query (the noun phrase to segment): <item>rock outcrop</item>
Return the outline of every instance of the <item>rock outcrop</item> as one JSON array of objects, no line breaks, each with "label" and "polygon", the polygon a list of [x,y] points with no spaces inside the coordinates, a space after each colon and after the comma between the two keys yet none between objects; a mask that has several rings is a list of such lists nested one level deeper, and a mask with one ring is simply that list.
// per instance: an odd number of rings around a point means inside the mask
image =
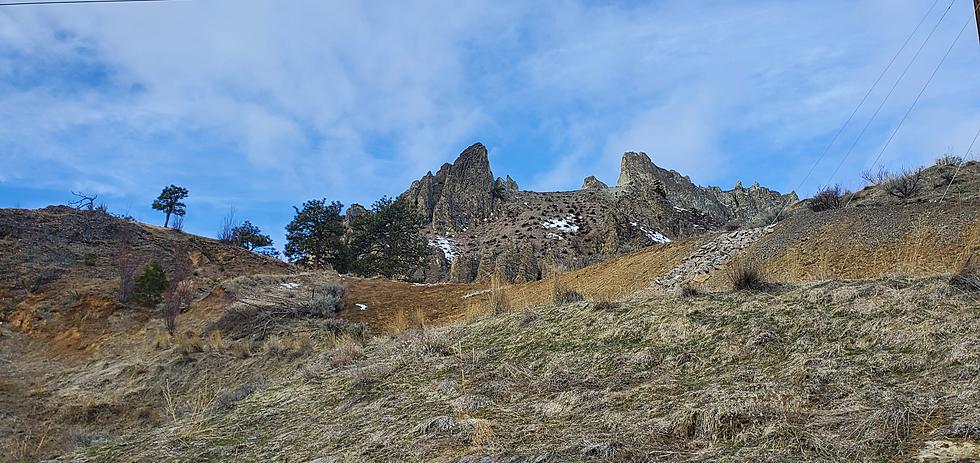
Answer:
[{"label": "rock outcrop", "polygon": [[414,183],[401,197],[413,203],[427,221],[426,233],[435,254],[423,276],[425,281],[485,281],[498,274],[506,284],[536,279],[551,265],[576,268],[616,255],[681,237],[701,234],[720,227],[733,220],[752,222],[787,201],[795,201],[795,195],[781,195],[756,185],[748,189],[737,187],[730,191],[694,185],[688,177],[655,166],[646,154],[634,152],[624,153],[619,184],[615,187],[610,187],[593,176],[586,178],[581,190],[547,193],[522,191],[510,176],[494,179],[485,147],[478,143],[465,149],[453,163],[443,165],[436,174],[429,173]]},{"label": "rock outcrop", "polygon": [[499,199],[501,194],[511,190],[517,191],[517,184],[511,179],[494,181],[490,168],[486,148],[480,143],[475,143],[462,152],[453,164],[444,164],[434,176],[430,171],[421,179],[414,182],[402,196],[414,204],[431,225],[432,232],[460,231],[480,223],[489,217]]},{"label": "rock outcrop", "polygon": [[596,190],[601,190],[608,189],[608,185],[598,179],[594,176],[590,176],[584,179],[582,188],[580,189],[587,190],[593,189]]},{"label": "rock outcrop", "polygon": [[624,189],[652,190],[662,195],[675,207],[682,209],[694,209],[707,214],[717,221],[724,222],[732,220],[751,221],[767,214],[784,205],[789,205],[799,201],[795,193],[784,195],[762,187],[757,183],[746,190],[739,182],[734,189],[725,191],[717,187],[701,187],[694,184],[690,178],[672,170],[667,170],[656,166],[646,154],[641,152],[628,152],[623,155],[621,166],[621,173],[617,186]]}]

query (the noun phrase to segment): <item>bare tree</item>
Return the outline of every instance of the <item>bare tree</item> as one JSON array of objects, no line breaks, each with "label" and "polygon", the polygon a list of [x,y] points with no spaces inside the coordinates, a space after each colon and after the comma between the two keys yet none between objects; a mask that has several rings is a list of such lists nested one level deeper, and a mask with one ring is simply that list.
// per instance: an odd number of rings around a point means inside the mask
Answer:
[{"label": "bare tree", "polygon": [[120,239],[115,251],[113,258],[115,268],[120,280],[118,295],[117,297],[120,302],[128,301],[134,294],[136,283],[136,275],[140,267],[140,263],[133,250],[127,233],[121,233]]},{"label": "bare tree", "polygon": [[223,218],[219,230],[217,238],[221,241],[231,243],[234,239],[234,230],[239,224],[236,217],[235,207],[231,206]]},{"label": "bare tree", "polygon": [[162,317],[169,334],[173,335],[176,329],[176,319],[178,314],[186,310],[192,301],[193,295],[193,289],[189,280],[184,280],[177,284],[175,288],[165,297],[162,312]]},{"label": "bare tree", "polygon": [[176,215],[173,219],[171,226],[171,230],[172,229],[176,231],[182,231],[183,229],[184,217],[183,215]]},{"label": "bare tree", "polygon": [[904,170],[899,174],[887,180],[884,184],[885,191],[890,195],[903,200],[909,199],[915,196],[920,192],[922,186],[923,168],[918,168],[913,170]]},{"label": "bare tree", "polygon": [[80,210],[85,209],[83,210],[93,211],[95,208],[94,203],[98,196],[99,195],[88,195],[80,192],[76,192],[72,191],[72,195],[78,198],[76,201],[71,201],[67,204]]}]

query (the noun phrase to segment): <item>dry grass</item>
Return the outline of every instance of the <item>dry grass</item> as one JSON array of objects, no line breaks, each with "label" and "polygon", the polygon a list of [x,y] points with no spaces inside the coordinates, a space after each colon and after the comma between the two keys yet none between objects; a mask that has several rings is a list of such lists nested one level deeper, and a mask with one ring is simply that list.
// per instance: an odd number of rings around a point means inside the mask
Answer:
[{"label": "dry grass", "polygon": [[498,274],[494,274],[491,278],[491,285],[488,295],[489,311],[494,314],[501,314],[511,311],[511,306],[510,301],[507,295],[504,291],[501,278]]},{"label": "dry grass", "polygon": [[965,291],[980,292],[980,260],[969,258],[963,265],[959,271],[954,274],[950,280],[950,285]]},{"label": "dry grass", "polygon": [[353,337],[345,334],[338,337],[332,350],[328,351],[329,362],[331,366],[338,368],[348,366],[365,357],[364,350],[361,344]]},{"label": "dry grass", "polygon": [[764,291],[768,286],[764,271],[759,263],[749,260],[736,258],[729,263],[726,269],[726,275],[732,288],[737,291],[751,290],[756,291]]},{"label": "dry grass", "polygon": [[[291,379],[248,394],[248,400],[237,399],[221,414],[197,417],[177,398],[173,426],[126,436],[72,456],[75,461],[96,461],[121,451],[130,458],[277,460],[287,455],[307,461],[323,454],[347,460],[361,459],[418,461],[453,460],[463,455],[488,456],[504,451],[526,458],[548,453],[556,461],[608,460],[735,461],[909,461],[932,439],[963,440],[980,421],[976,413],[980,334],[974,299],[937,279],[919,281],[897,280],[857,283],[830,282],[772,293],[748,292],[708,293],[692,299],[666,298],[649,304],[623,303],[615,310],[596,310],[591,306],[539,307],[530,321],[517,312],[482,317],[460,325],[427,328],[417,336],[378,337],[364,345],[345,335],[338,336],[322,362],[302,361]],[[272,445],[246,446],[246,442],[276,442]]]}]

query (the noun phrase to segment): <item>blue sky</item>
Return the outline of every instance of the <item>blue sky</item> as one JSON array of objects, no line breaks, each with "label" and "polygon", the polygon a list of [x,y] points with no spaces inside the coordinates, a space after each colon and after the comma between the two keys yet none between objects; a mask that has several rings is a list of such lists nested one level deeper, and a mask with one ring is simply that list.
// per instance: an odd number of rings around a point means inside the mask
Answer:
[{"label": "blue sky", "polygon": [[[70,190],[98,193],[111,209],[156,224],[164,218],[148,206],[163,187],[173,182],[190,189],[186,230],[213,237],[227,208],[271,233],[279,246],[293,207],[312,197],[367,204],[383,195],[398,195],[415,179],[440,166],[476,140],[488,146],[495,175],[511,175],[527,190],[574,190],[588,174],[615,184],[622,151],[646,151],[657,164],[690,175],[695,182],[730,188],[738,181],[755,182],[783,191],[795,189],[851,111],[935,0],[789,0],[612,2],[608,1],[326,2],[307,0],[187,0],[168,3],[0,7],[0,207],[41,207],[71,200]],[[971,0],[938,0],[928,19],[850,127],[798,191],[805,196],[828,182],[860,187],[859,172],[868,167],[960,29],[972,18]],[[882,159],[890,169],[925,164],[946,151],[962,155],[980,124],[980,53],[975,26],[971,24]],[[829,175],[950,1],[953,7],[836,177]]]}]

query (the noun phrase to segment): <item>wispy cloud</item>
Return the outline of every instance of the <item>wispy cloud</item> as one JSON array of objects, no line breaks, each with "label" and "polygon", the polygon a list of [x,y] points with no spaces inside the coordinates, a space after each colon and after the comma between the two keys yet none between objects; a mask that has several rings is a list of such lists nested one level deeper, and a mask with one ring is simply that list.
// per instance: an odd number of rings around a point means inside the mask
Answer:
[{"label": "wispy cloud", "polygon": [[[397,194],[413,179],[451,159],[466,145],[479,139],[492,147],[496,174],[511,174],[526,186],[546,190],[576,188],[587,174],[614,184],[622,151],[645,150],[659,163],[705,183],[761,182],[786,190],[794,187],[929,5],[919,0],[792,2],[769,0],[733,2],[671,0],[655,2],[422,2],[391,4],[352,2],[210,0],[137,5],[7,8],[0,12],[0,180],[8,188],[89,189],[139,204],[170,182],[188,184],[201,206],[219,210],[224,202],[265,217],[269,227],[280,228],[290,205],[315,196],[367,202],[383,194]],[[963,150],[976,130],[980,83],[972,78],[980,64],[974,39],[962,42],[885,157],[890,166],[921,162],[948,148]],[[849,130],[803,189],[828,181],[852,182],[895,124],[970,9],[960,1],[836,179],[827,178],[857,130]]]}]

